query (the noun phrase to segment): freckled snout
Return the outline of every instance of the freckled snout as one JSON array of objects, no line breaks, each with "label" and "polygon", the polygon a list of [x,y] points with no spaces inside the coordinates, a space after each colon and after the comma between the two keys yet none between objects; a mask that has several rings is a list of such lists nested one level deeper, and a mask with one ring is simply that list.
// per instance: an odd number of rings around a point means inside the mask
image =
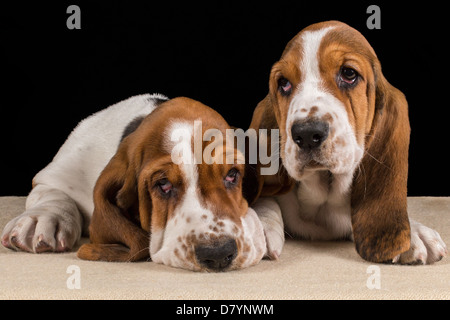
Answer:
[{"label": "freckled snout", "polygon": [[300,121],[293,124],[291,128],[291,133],[293,141],[303,150],[308,151],[319,148],[322,144],[327,138],[329,133],[329,127],[328,123],[321,121]]},{"label": "freckled snout", "polygon": [[197,260],[201,265],[212,271],[222,271],[231,265],[232,261],[236,258],[237,254],[237,245],[235,239],[229,239],[224,242],[205,245],[197,245],[195,248],[195,252]]}]

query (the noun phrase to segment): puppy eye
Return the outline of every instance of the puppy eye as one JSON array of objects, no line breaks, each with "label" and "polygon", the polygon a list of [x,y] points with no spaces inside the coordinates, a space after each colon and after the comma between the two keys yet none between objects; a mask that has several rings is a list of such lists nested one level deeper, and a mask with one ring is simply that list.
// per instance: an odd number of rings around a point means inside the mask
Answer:
[{"label": "puppy eye", "polygon": [[292,90],[292,84],[286,78],[282,77],[278,80],[278,87],[280,92],[283,96],[287,96],[291,94]]},{"label": "puppy eye", "polygon": [[347,67],[342,67],[340,72],[339,79],[342,83],[346,85],[350,85],[350,86],[355,84],[358,78],[358,73],[354,69]]},{"label": "puppy eye", "polygon": [[163,195],[169,195],[173,188],[173,186],[171,182],[166,178],[162,178],[164,179],[160,179],[157,183],[157,185],[160,191]]},{"label": "puppy eye", "polygon": [[239,171],[235,168],[231,168],[233,169],[230,169],[224,179],[224,183],[226,188],[230,188],[234,186],[237,183],[239,175]]}]

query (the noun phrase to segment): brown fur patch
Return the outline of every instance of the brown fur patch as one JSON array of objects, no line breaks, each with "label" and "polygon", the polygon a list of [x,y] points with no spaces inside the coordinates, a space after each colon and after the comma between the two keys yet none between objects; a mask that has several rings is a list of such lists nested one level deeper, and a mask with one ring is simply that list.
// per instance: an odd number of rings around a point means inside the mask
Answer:
[{"label": "brown fur patch", "polygon": [[330,124],[332,124],[334,119],[333,118],[330,113],[327,113],[321,117],[321,120]]},{"label": "brown fur patch", "polygon": [[307,116],[309,118],[313,118],[318,111],[320,109],[316,106],[315,106],[311,107],[311,108]]}]

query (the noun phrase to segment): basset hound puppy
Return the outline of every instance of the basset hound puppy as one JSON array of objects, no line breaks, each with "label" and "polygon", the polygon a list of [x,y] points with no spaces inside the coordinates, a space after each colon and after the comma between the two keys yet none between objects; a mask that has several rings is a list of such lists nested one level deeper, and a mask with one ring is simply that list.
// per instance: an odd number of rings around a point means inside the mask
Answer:
[{"label": "basset hound puppy", "polygon": [[[114,261],[136,261],[150,257],[153,262],[196,271],[223,271],[244,268],[258,263],[267,251],[262,224],[244,196],[243,181],[252,176],[246,174],[244,161],[237,161],[242,155],[238,149],[230,150],[224,139],[200,140],[198,147],[193,144],[195,132],[202,135],[209,130],[217,130],[226,137],[227,123],[218,113],[199,102],[186,98],[168,99],[160,94],[136,96],[109,107],[83,120],[73,131],[50,164],[34,177],[32,190],[27,199],[25,212],[7,224],[1,237],[3,245],[12,249],[33,252],[60,252],[72,249],[83,233],[89,234],[91,243],[82,245],[78,252],[80,259]],[[213,144],[213,152],[209,153],[213,159],[197,159],[197,154]],[[225,161],[225,157],[231,157],[233,161]]]},{"label": "basset hound puppy", "polygon": [[[261,177],[262,195],[268,196],[280,194],[291,188],[289,192],[276,198],[283,214],[284,226],[288,234],[305,239],[321,240],[352,239],[360,256],[369,261],[382,263],[419,264],[432,263],[441,259],[447,252],[446,246],[437,232],[409,219],[407,212],[407,192],[408,154],[410,130],[407,101],[402,93],[388,82],[383,75],[380,63],[373,49],[365,38],[356,30],[341,22],[329,21],[309,26],[296,35],[287,45],[279,61],[274,64],[270,75],[268,95],[257,105],[250,128],[257,129],[279,128],[281,168],[276,176]],[[276,250],[280,251],[284,238],[279,236],[274,239],[267,238],[268,243],[277,241]],[[278,229],[278,236],[283,225],[272,225],[271,229]]]}]

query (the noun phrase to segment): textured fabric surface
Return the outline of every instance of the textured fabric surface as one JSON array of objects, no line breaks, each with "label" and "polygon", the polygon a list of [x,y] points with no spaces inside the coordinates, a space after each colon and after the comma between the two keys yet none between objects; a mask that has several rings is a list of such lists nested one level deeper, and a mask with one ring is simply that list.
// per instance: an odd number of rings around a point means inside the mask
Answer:
[{"label": "textured fabric surface", "polygon": [[[0,299],[220,299],[450,299],[450,256],[432,265],[420,266],[374,265],[362,260],[355,251],[353,242],[315,242],[288,240],[278,261],[263,260],[256,266],[238,271],[219,273],[196,273],[149,262],[129,263],[117,263],[91,262],[79,260],[74,252],[59,254],[29,254],[0,248]],[[417,197],[408,199],[410,217],[438,231],[446,244],[450,246],[450,198]],[[1,197],[0,202],[0,230],[13,217],[24,211],[25,197]],[[73,278],[79,272],[79,289],[71,289],[74,285]]]}]

